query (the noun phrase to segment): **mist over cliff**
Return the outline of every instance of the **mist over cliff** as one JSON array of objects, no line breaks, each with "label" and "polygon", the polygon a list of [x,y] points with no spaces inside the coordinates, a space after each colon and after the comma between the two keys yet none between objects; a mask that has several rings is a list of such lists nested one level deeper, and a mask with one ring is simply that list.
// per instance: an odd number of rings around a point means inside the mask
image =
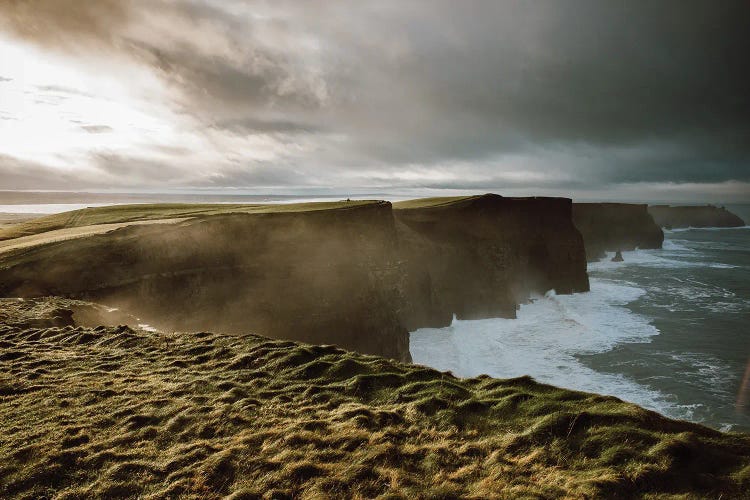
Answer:
[{"label": "mist over cliff", "polygon": [[[408,331],[425,326],[448,326],[454,318],[515,317],[516,308],[532,294],[554,289],[561,293],[589,290],[583,240],[571,220],[571,202],[567,199],[534,198],[518,199],[487,195],[471,197],[408,202],[393,209],[389,202],[345,203],[332,209],[262,213],[225,213],[190,217],[175,224],[125,227],[109,233],[43,245],[21,253],[10,252],[0,258],[0,293],[5,296],[34,297],[52,295],[93,300],[121,309],[162,330],[209,330],[240,334],[250,332],[317,343],[332,343],[362,352],[409,360]],[[95,218],[111,209],[84,210],[79,217]],[[148,206],[137,206],[138,211],[148,212]]]}]

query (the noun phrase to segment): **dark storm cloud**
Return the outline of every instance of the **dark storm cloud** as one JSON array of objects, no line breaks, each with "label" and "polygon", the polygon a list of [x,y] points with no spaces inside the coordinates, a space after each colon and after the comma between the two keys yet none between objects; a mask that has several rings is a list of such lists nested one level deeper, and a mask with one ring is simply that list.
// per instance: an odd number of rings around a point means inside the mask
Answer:
[{"label": "dark storm cloud", "polygon": [[483,158],[540,145],[583,145],[607,148],[660,142],[670,149],[688,148],[702,163],[706,160],[747,163],[750,134],[750,94],[744,91],[750,82],[742,41],[748,41],[748,3],[724,3],[630,2],[616,5],[603,2],[521,2],[474,9],[441,4],[434,10],[440,13],[426,19],[431,30],[409,25],[410,57],[388,73],[397,75],[396,84],[420,90],[415,105],[393,110],[394,122],[409,125],[408,143],[390,135],[358,138],[377,152],[418,161],[439,161],[444,157]]},{"label": "dark storm cloud", "polygon": [[[286,143],[313,142],[316,148],[276,166],[228,167],[210,178],[211,184],[286,182],[296,175],[298,184],[337,169],[377,169],[367,179],[387,183],[393,173],[412,165],[436,166],[459,162],[472,178],[464,181],[425,180],[419,185],[463,188],[509,182],[495,170],[509,156],[538,156],[529,170],[538,174],[530,187],[555,183],[565,190],[583,183],[602,186],[608,182],[693,182],[750,181],[750,70],[746,49],[750,44],[750,2],[660,1],[603,2],[598,0],[538,1],[291,2],[109,1],[0,1],[0,14],[14,34],[58,50],[87,50],[102,54],[115,52],[153,69],[174,91],[173,107],[213,129],[232,135],[276,134]],[[128,172],[126,164],[115,161],[108,170]],[[171,22],[154,25],[161,15]]]}]

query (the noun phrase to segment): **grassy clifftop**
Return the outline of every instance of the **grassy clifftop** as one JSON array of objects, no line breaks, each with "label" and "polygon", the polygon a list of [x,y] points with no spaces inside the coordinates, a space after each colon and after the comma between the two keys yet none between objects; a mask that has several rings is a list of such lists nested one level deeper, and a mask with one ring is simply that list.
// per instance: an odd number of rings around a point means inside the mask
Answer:
[{"label": "grassy clifftop", "polygon": [[285,213],[330,210],[342,210],[380,204],[386,202],[370,200],[353,200],[349,201],[317,202],[280,204],[147,204],[117,205],[84,209],[46,216],[12,226],[5,229],[0,228],[0,240],[4,240],[61,229],[95,225],[178,218],[199,217],[237,213]]},{"label": "grassy clifftop", "polygon": [[445,206],[452,206],[481,198],[483,195],[476,195],[474,196],[439,197],[423,198],[401,201],[393,204],[394,209],[405,209],[428,208],[433,208]]},{"label": "grassy clifftop", "polygon": [[434,370],[347,352],[328,346],[315,346],[254,336],[242,338],[203,333],[164,336],[123,327],[82,328],[70,325],[72,301],[42,299],[33,301],[2,300],[0,308],[0,498],[52,498],[129,497],[244,498],[502,498],[579,498],[603,496],[698,498],[712,497],[741,498],[750,486],[750,436],[722,433],[697,425],[671,420],[614,398],[569,391],[539,384],[527,378],[504,380],[481,377],[464,381]]}]

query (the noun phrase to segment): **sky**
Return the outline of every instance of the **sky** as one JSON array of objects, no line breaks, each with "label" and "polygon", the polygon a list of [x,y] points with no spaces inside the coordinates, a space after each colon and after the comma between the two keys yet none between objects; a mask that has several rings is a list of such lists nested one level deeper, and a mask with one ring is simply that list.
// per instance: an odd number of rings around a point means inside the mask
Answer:
[{"label": "sky", "polygon": [[448,195],[466,192],[495,192],[505,195],[557,195],[586,199],[750,202],[750,1],[692,1],[507,0],[248,1],[237,0],[0,0],[0,190],[202,191],[264,193],[384,193]]}]

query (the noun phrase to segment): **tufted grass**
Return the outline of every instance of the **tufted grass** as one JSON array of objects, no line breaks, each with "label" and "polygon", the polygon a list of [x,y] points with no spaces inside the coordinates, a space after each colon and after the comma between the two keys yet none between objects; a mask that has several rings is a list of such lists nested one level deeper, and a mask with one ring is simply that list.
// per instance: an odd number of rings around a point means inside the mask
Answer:
[{"label": "tufted grass", "polygon": [[743,434],[726,434],[693,424],[672,420],[615,398],[571,391],[537,383],[528,377],[504,380],[481,377],[464,380],[428,368],[347,352],[332,346],[316,346],[249,335],[242,338],[206,333],[168,335],[135,330],[125,326],[88,328],[63,325],[74,302],[42,299],[30,301],[0,300],[0,498],[224,498],[591,498],[604,497],[681,498],[742,498],[750,487],[750,437]]}]

